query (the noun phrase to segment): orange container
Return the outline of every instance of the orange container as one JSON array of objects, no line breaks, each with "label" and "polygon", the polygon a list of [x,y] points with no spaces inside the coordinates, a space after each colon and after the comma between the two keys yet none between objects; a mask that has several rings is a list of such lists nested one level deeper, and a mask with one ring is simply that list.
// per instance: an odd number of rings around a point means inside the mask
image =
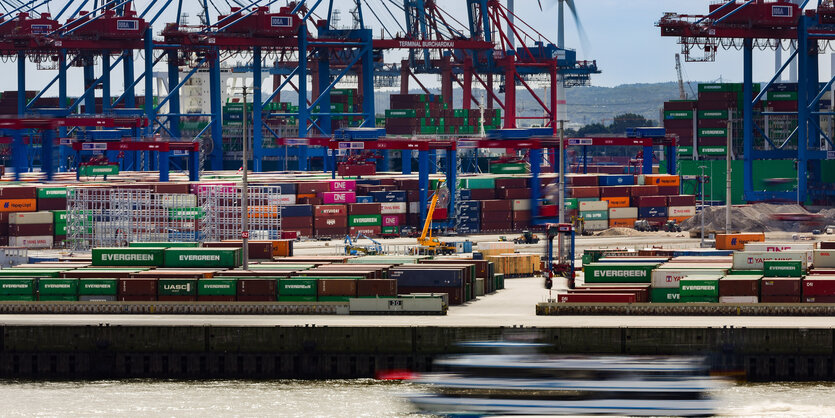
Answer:
[{"label": "orange container", "polygon": [[678,224],[679,224],[691,218],[692,217],[686,216],[682,217],[670,217],[667,219],[673,220]]},{"label": "orange container", "polygon": [[632,219],[628,218],[626,219],[609,219],[609,228],[615,228],[617,227],[622,228],[633,228],[637,219]]},{"label": "orange container", "polygon": [[310,198],[315,198],[317,197],[315,193],[310,193],[312,194],[299,194],[297,195],[297,199]]},{"label": "orange container", "polygon": [[37,201],[36,199],[5,199],[0,201],[0,212],[36,212]]},{"label": "orange container", "polygon": [[680,176],[676,175],[658,174],[660,175],[644,175],[644,185],[669,186],[680,186]]},{"label": "orange container", "polygon": [[616,208],[629,207],[630,201],[630,197],[604,197],[600,199],[603,201],[608,201],[608,208]]},{"label": "orange container", "polygon": [[716,249],[723,250],[743,250],[746,242],[764,242],[765,238],[764,233],[740,233],[738,234],[716,234]]},{"label": "orange container", "polygon": [[279,206],[249,206],[248,210],[249,218],[277,218],[279,214]]}]

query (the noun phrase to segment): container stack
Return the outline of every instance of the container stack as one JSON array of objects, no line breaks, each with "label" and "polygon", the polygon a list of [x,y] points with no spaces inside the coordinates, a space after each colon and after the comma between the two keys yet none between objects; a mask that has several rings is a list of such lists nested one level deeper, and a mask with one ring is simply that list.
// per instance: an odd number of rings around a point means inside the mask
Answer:
[{"label": "container stack", "polygon": [[[298,237],[314,237],[314,214],[313,205],[306,205],[290,205],[281,207],[281,225],[282,231],[295,232]],[[279,237],[271,236],[265,239],[274,239]],[[274,230],[272,233],[275,234]]]},{"label": "container stack", "polygon": [[[480,132],[480,121],[482,114],[480,109],[449,109],[441,96],[430,94],[398,94],[390,96],[390,107],[385,113],[385,125],[387,134],[394,135],[476,134]],[[499,109],[483,109],[484,127],[485,131],[501,127],[501,114]]]},{"label": "container stack", "polygon": [[42,248],[51,248],[53,245],[54,232],[53,219],[53,212],[43,211],[41,212],[19,213],[14,213],[9,216],[9,234],[10,240],[9,245],[35,249]]},{"label": "container stack", "polygon": [[664,103],[664,127],[667,135],[673,135],[677,136],[678,154],[681,158],[693,158],[694,136],[694,125],[697,105],[697,101],[687,100],[674,100]]}]

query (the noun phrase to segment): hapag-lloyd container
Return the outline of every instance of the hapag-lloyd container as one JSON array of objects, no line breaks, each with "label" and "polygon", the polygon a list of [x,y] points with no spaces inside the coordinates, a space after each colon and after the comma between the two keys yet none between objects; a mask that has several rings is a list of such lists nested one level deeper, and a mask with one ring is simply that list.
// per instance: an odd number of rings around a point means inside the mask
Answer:
[{"label": "hapag-lloyd container", "polygon": [[709,268],[705,269],[657,269],[653,270],[651,283],[654,288],[679,288],[679,283],[681,280],[691,276],[705,276],[703,275],[720,276],[726,274],[727,270],[723,269],[712,269]]},{"label": "hapag-lloyd container", "polygon": [[92,251],[92,266],[152,266],[159,267],[163,266],[165,248],[154,247],[148,248],[94,248]]},{"label": "hapag-lloyd container", "polygon": [[584,266],[584,279],[585,283],[651,283],[651,278],[652,270],[656,268],[658,264],[622,263],[592,263]]},{"label": "hapag-lloyd container", "polygon": [[736,270],[764,270],[764,261],[801,261],[803,270],[806,271],[806,260],[807,256],[805,252],[791,252],[787,251],[781,252],[768,252],[740,251],[733,254],[733,268]]},{"label": "hapag-lloyd container", "polygon": [[356,194],[353,192],[323,192],[321,195],[324,204],[339,204],[356,203]]},{"label": "hapag-lloyd container", "polygon": [[352,180],[331,180],[329,183],[329,188],[330,192],[348,192],[356,190],[356,181]]}]

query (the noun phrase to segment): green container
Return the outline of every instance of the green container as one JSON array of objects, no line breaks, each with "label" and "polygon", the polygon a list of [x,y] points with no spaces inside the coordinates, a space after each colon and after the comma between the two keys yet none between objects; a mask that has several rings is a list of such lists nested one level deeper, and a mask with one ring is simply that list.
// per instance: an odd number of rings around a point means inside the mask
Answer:
[{"label": "green container", "polygon": [[766,260],[764,263],[764,277],[802,277],[805,273],[803,269],[801,261],[788,261]]},{"label": "green container", "polygon": [[727,147],[723,146],[698,146],[699,155],[706,156],[722,156],[726,155],[727,151]]},{"label": "green container", "polygon": [[678,288],[652,288],[650,291],[650,301],[653,303],[677,303],[681,302],[680,297],[680,293]]},{"label": "green container", "polygon": [[314,295],[312,296],[307,296],[285,295],[280,295],[277,300],[280,302],[316,302],[318,297]]},{"label": "green container", "polygon": [[79,166],[79,175],[87,177],[88,176],[94,176],[115,175],[119,174],[119,167],[116,165],[102,165],[100,166],[92,165]]},{"label": "green container", "polygon": [[237,279],[226,279],[214,278],[212,279],[202,279],[198,280],[197,291],[198,296],[235,296],[237,292]]},{"label": "green container", "polygon": [[318,296],[317,299],[320,302],[348,302],[350,298],[353,298],[350,296]]},{"label": "green container", "polygon": [[0,301],[35,301],[36,299],[34,294],[28,295],[30,294],[0,294]]},{"label": "green container", "polygon": [[67,220],[67,211],[65,210],[61,210],[59,211],[53,211],[53,223],[55,224],[62,223],[66,224]]},{"label": "green container", "polygon": [[38,280],[38,291],[39,295],[78,295],[79,291],[79,279],[57,278],[42,278]]},{"label": "green container", "polygon": [[698,119],[721,119],[728,120],[728,110],[698,110]]},{"label": "green container", "polygon": [[767,94],[767,101],[797,101],[798,97],[798,92],[794,91],[782,91],[784,92],[769,91]]},{"label": "green container", "polygon": [[133,248],[149,248],[147,247],[156,248],[198,248],[201,244],[197,242],[132,242],[128,244],[128,247]]},{"label": "green container", "polygon": [[579,202],[577,198],[565,198],[564,201],[565,205],[565,209],[568,210],[578,209],[579,207]]},{"label": "green container", "polygon": [[718,303],[718,296],[681,296],[681,303]]},{"label": "green container", "polygon": [[672,111],[664,111],[664,118],[668,120],[684,120],[693,118],[693,110],[684,111],[678,110]]},{"label": "green container", "polygon": [[242,263],[242,249],[238,248],[169,248],[164,250],[164,267],[187,268],[234,268],[239,267]]},{"label": "green container", "polygon": [[583,211],[579,212],[579,216],[583,218],[585,221],[596,220],[608,220],[608,210],[604,210],[602,211]]},{"label": "green container", "polygon": [[381,230],[382,235],[383,234],[399,234],[400,230],[400,226],[383,226]]},{"label": "green container", "polygon": [[157,291],[159,296],[193,296],[197,294],[198,279],[167,279],[163,278],[158,280],[158,289]]},{"label": "green container", "polygon": [[385,113],[386,118],[417,118],[415,109],[387,109]]},{"label": "green container", "polygon": [[59,294],[41,294],[37,297],[39,301],[78,301],[78,295],[74,295],[66,294],[67,295]]},{"label": "green container", "polygon": [[163,266],[165,248],[155,247],[147,248],[96,248],[92,250],[92,260],[93,266],[152,266],[159,267]]},{"label": "green container", "polygon": [[0,280],[0,295],[34,295],[36,288],[36,279],[32,278],[4,278]]},{"label": "green container", "polygon": [[202,208],[198,207],[194,208],[169,208],[169,220],[196,220],[204,218],[204,212]]},{"label": "green container", "polygon": [[350,215],[348,218],[348,226],[377,226],[381,225],[381,215]]},{"label": "green container", "polygon": [[11,268],[9,269],[0,269],[0,278],[4,277],[11,278],[28,278],[47,277],[56,278],[60,277],[61,272],[68,269],[35,269]]},{"label": "green container", "polygon": [[656,268],[658,264],[620,263],[590,263],[584,267],[584,271],[585,283],[650,283],[652,270]]},{"label": "green container", "polygon": [[490,164],[489,169],[490,173],[495,174],[524,174],[528,173],[528,169],[525,163],[516,164],[508,163],[502,164]]},{"label": "green container", "polygon": [[78,290],[79,295],[117,295],[118,287],[118,279],[80,279]]},{"label": "green container", "polygon": [[680,146],[678,147],[677,148],[677,153],[680,155],[685,155],[692,156],[693,152],[693,147],[691,146]]},{"label": "green container", "polygon": [[37,199],[62,198],[67,198],[67,187],[37,187]]},{"label": "green container", "polygon": [[278,293],[281,297],[288,296],[314,296],[314,301],[317,294],[317,278],[283,278],[278,280],[278,288],[277,286]]},{"label": "green container", "polygon": [[718,137],[727,138],[727,128],[699,128],[698,131],[698,135],[701,139],[701,137]]},{"label": "green container", "polygon": [[719,292],[719,279],[714,277],[706,278],[699,278],[696,276],[689,276],[688,278],[682,279],[681,278],[679,287],[681,296],[684,302],[686,298],[699,297],[705,297],[718,298]]},{"label": "green container", "polygon": [[66,222],[62,222],[60,223],[54,223],[54,235],[56,236],[67,235],[67,226]]},{"label": "green container", "polygon": [[468,178],[460,179],[459,184],[459,188],[468,189],[495,189],[495,178],[482,178],[474,177],[472,178]]},{"label": "green container", "polygon": [[742,275],[751,276],[760,276],[760,277],[764,276],[764,271],[762,270],[729,270],[727,274],[727,275],[736,276]]},{"label": "green container", "polygon": [[699,84],[698,91],[701,92],[741,92],[743,87],[742,83],[702,83],[704,84]]}]

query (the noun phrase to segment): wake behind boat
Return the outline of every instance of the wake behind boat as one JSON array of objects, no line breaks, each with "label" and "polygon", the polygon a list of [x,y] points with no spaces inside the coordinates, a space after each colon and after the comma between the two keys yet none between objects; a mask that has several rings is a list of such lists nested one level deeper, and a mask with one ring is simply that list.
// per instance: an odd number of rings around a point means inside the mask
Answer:
[{"label": "wake behind boat", "polygon": [[[416,382],[428,385],[432,392],[410,396],[410,400],[423,411],[434,414],[449,415],[563,415],[704,416],[714,414],[718,405],[710,394],[724,386],[722,381],[708,376],[708,370],[701,358],[693,357],[631,356],[550,356],[532,353],[522,354],[469,354],[444,357],[434,362],[439,372],[419,377]],[[489,343],[468,344],[472,348],[484,348],[506,352],[526,351],[539,346],[534,344],[501,342]]]}]

